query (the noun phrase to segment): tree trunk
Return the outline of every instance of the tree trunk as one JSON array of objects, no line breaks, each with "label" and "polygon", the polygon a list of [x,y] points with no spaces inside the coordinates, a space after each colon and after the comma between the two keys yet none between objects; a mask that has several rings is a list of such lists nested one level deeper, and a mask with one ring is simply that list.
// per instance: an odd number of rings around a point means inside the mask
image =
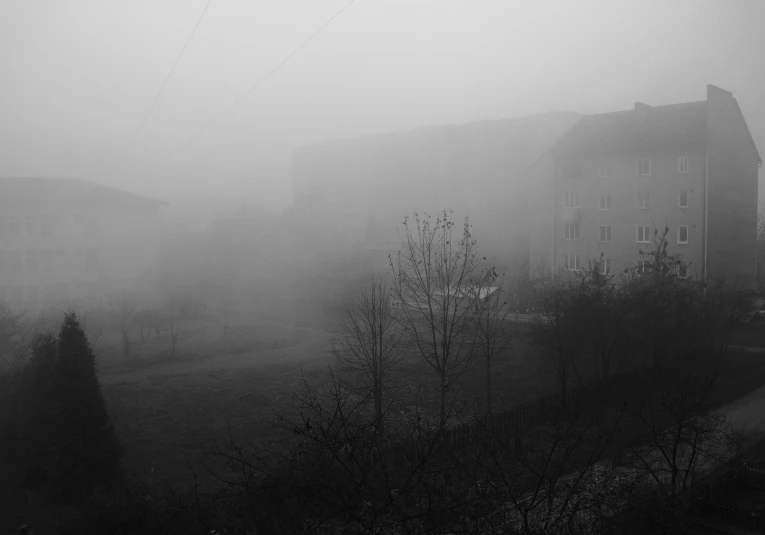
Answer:
[{"label": "tree trunk", "polygon": [[445,374],[441,374],[440,397],[440,424],[443,425],[445,424],[446,407],[446,395],[448,387]]},{"label": "tree trunk", "polygon": [[487,356],[486,363],[486,399],[487,405],[486,407],[487,415],[491,415],[492,411],[491,386],[491,358]]}]

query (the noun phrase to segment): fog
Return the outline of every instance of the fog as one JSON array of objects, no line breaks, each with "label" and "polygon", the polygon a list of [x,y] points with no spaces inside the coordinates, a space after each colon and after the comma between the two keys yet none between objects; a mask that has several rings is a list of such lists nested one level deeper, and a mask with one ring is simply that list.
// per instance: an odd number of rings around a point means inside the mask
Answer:
[{"label": "fog", "polygon": [[77,176],[172,201],[169,213],[195,213],[194,198],[230,207],[229,197],[247,197],[278,210],[290,204],[290,151],[294,147],[332,139],[432,125],[524,116],[553,110],[591,113],[629,109],[636,100],[654,105],[703,99],[704,86],[710,82],[734,92],[759,147],[765,146],[765,105],[763,99],[765,37],[759,24],[765,14],[765,6],[756,0],[713,1],[610,1],[546,2],[361,0],[350,5],[272,76],[213,124],[209,124],[348,3],[344,1],[212,2],[141,131],[136,132],[206,5],[206,1],[150,1],[121,3],[75,0],[64,2],[8,0],[0,4],[0,176]]},{"label": "fog", "polygon": [[[714,496],[693,486],[752,450],[760,452],[728,481],[762,483],[765,454],[765,330],[765,174],[765,0],[0,0],[0,505],[0,532],[69,533],[461,533],[637,533],[666,502],[643,504],[643,495],[665,496]],[[738,519],[749,527],[765,520],[742,508]]]}]

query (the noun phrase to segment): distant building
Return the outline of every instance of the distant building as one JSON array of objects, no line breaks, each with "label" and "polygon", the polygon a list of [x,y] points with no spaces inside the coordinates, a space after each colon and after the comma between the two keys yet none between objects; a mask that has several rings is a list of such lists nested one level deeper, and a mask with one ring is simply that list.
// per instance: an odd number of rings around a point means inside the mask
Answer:
[{"label": "distant building", "polygon": [[460,125],[435,126],[332,142],[300,149],[294,154],[292,177],[295,215],[307,223],[321,248],[329,254],[334,250],[355,249],[380,271],[388,267],[388,254],[400,245],[399,233],[405,216],[428,213],[435,218],[445,208],[453,210],[452,218],[461,226],[463,216],[470,216],[474,234],[482,244],[482,253],[507,265],[519,255],[528,256],[528,230],[524,222],[527,214],[525,170],[581,115],[561,112],[521,118],[474,122]]},{"label": "distant building", "polygon": [[36,178],[0,178],[0,297],[15,306],[34,307],[38,305],[102,300],[105,290],[134,281],[155,265],[159,253],[160,227],[160,208],[163,202],[81,180]]},{"label": "distant building", "polygon": [[532,263],[555,269],[578,270],[597,258],[603,270],[618,272],[627,267],[641,268],[639,251],[649,249],[657,231],[661,234],[668,225],[668,252],[680,254],[684,261],[677,269],[681,275],[696,273],[709,278],[723,277],[729,280],[744,277],[751,283],[755,282],[758,196],[758,170],[762,161],[738,104],[730,92],[708,84],[706,101],[652,107],[638,102],[633,110],[585,116],[559,138],[548,152],[531,168],[530,177],[535,186],[529,189],[529,204],[534,207],[530,221],[530,258]]}]

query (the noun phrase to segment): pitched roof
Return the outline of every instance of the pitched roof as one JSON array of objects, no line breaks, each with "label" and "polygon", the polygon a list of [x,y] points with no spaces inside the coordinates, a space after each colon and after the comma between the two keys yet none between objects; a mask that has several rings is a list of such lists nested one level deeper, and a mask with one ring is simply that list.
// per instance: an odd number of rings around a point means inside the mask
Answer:
[{"label": "pitched roof", "polygon": [[52,202],[75,199],[79,201],[101,205],[159,206],[168,204],[163,201],[83,180],[70,178],[24,177],[0,177],[0,199],[10,202],[18,201],[45,202]]},{"label": "pitched roof", "polygon": [[673,144],[694,145],[705,143],[707,135],[707,114],[705,101],[693,102],[652,107],[642,105],[639,109],[585,116],[568,131],[558,139],[551,149],[552,153],[567,154],[587,152],[604,152],[631,147],[651,148]]}]

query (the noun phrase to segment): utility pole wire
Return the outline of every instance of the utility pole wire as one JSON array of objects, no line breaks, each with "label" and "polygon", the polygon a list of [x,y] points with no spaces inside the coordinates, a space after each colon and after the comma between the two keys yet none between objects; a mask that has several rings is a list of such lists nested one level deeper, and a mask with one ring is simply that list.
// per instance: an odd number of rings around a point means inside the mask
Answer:
[{"label": "utility pole wire", "polygon": [[192,31],[186,41],[180,53],[177,57],[172,67],[155,97],[144,117],[125,150],[120,161],[124,162],[125,158],[135,142],[140,132],[141,132],[164,90],[168,82],[172,76],[184,54],[189,44],[196,32],[210,5],[212,0],[208,0]]},{"label": "utility pole wire", "polygon": [[349,8],[357,0],[350,0],[347,4],[338,11],[295,49],[289,54],[274,68],[252,86],[240,97],[224,110],[217,115],[210,121],[198,130],[172,151],[164,158],[165,161],[187,145],[198,136],[246,98],[271,76],[274,74],[323,30],[336,18]]}]

